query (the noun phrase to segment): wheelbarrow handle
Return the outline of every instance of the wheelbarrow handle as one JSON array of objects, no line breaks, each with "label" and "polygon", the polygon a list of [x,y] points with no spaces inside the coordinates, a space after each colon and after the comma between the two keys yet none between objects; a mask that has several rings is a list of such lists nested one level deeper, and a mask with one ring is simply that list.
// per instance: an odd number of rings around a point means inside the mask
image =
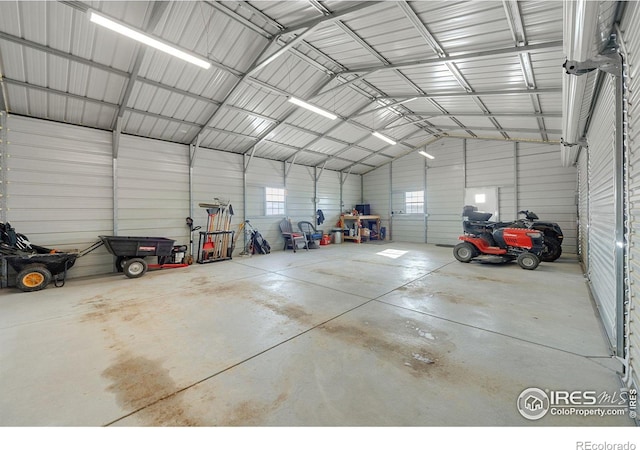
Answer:
[{"label": "wheelbarrow handle", "polygon": [[98,240],[100,241],[97,241],[87,248],[83,250],[78,253],[78,257],[80,257],[84,256],[89,253],[104,245],[104,244],[103,240]]}]

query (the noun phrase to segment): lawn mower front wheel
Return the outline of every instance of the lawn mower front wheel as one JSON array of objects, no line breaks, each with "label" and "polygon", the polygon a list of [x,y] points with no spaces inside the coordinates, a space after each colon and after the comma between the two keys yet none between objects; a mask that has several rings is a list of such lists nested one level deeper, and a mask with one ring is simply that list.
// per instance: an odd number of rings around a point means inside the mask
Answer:
[{"label": "lawn mower front wheel", "polygon": [[471,261],[474,257],[478,256],[479,253],[475,246],[467,242],[463,242],[456,245],[453,250],[454,256],[458,261],[467,263]]},{"label": "lawn mower front wheel", "polygon": [[518,265],[523,269],[528,270],[533,270],[537,268],[540,262],[540,258],[536,255],[532,253],[528,252],[524,252],[519,255],[517,260]]},{"label": "lawn mower front wheel", "polygon": [[52,274],[44,265],[38,264],[31,264],[22,269],[17,275],[16,282],[17,287],[24,292],[31,292],[43,289],[49,284],[52,278]]}]

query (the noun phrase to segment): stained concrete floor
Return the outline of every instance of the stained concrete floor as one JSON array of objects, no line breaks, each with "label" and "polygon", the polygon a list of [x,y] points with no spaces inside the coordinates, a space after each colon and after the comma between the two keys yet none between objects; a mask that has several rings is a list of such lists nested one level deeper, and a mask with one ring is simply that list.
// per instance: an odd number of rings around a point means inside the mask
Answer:
[{"label": "stained concrete floor", "polygon": [[528,272],[515,265],[460,264],[453,258],[451,249],[429,245],[386,242],[332,245],[308,251],[280,252],[185,268],[150,272],[135,281],[118,274],[67,281],[66,286],[27,294],[11,288],[0,291],[0,426],[572,426],[633,425],[627,417],[546,416],[537,422],[524,419],[516,408],[517,397],[526,388],[619,392],[618,364],[611,358],[576,257],[569,255]]}]

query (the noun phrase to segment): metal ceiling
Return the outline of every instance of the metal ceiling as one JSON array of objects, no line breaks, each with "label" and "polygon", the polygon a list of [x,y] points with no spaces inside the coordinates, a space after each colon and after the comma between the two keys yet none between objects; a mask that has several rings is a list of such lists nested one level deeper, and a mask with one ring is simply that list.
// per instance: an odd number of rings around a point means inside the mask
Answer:
[{"label": "metal ceiling", "polygon": [[[236,153],[361,174],[446,136],[560,143],[562,123],[563,3],[558,1],[325,1],[308,0],[237,2],[189,1],[156,2],[146,1],[0,1],[0,108],[12,113]],[[89,8],[209,60],[212,67],[204,70],[90,23],[87,12]],[[334,122],[287,102],[289,95],[299,97],[340,116]],[[374,129],[398,142],[391,146],[370,134]]]}]

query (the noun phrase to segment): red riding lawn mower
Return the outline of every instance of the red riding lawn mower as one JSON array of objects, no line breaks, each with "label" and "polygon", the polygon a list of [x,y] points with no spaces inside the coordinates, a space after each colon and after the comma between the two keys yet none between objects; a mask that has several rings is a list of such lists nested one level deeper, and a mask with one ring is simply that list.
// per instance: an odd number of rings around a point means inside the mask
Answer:
[{"label": "red riding lawn mower", "polygon": [[464,235],[458,237],[462,242],[455,246],[453,252],[456,259],[465,263],[474,260],[482,262],[498,263],[516,260],[520,267],[527,270],[533,270],[538,267],[544,248],[543,234],[539,231],[529,228],[510,228],[499,222],[489,222],[492,213],[478,212],[476,206],[465,206],[463,210],[463,225]]}]

